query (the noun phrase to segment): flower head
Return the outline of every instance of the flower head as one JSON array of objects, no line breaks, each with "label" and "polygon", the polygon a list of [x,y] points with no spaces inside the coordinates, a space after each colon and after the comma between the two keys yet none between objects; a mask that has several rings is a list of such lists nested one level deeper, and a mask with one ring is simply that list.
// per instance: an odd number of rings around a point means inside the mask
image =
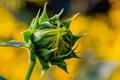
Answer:
[{"label": "flower head", "polygon": [[74,49],[72,49],[72,47],[79,38],[83,36],[83,34],[77,35],[73,35],[69,28],[70,24],[72,20],[76,15],[71,19],[70,20],[62,21],[62,23],[59,19],[59,18],[63,11],[63,9],[61,10],[59,14],[57,14],[51,18],[48,18],[47,14],[46,13],[46,5],[45,3],[43,11],[40,17],[39,16],[40,11],[38,11],[36,18],[34,18],[30,26],[30,28],[23,33],[24,38],[25,42],[29,44],[29,46],[28,46],[31,52],[31,60],[36,60],[36,57],[38,57],[42,67],[42,72],[47,71],[45,70],[49,69],[50,65],[56,65],[61,68],[68,73],[66,66],[65,59],[74,58],[80,58],[74,53]]}]

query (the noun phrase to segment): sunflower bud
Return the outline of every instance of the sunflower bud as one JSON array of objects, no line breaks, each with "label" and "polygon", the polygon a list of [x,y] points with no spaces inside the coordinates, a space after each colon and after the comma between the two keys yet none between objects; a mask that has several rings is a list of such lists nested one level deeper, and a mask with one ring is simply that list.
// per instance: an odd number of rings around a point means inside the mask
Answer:
[{"label": "sunflower bud", "polygon": [[[80,58],[74,53],[74,49],[72,49],[72,47],[79,38],[83,36],[83,34],[77,35],[73,35],[70,30],[69,27],[71,22],[73,18],[72,19],[60,22],[59,19],[59,18],[63,11],[63,8],[59,14],[57,14],[51,18],[48,18],[47,14],[46,13],[46,5],[45,3],[43,11],[40,17],[39,16],[40,10],[38,13],[36,17],[37,18],[34,18],[30,26],[30,28],[23,33],[24,39],[29,45],[31,52],[32,52],[31,55],[36,55],[38,57],[42,67],[42,70],[43,72],[49,69],[50,65],[56,65],[61,68],[68,73],[66,66],[66,63],[64,61],[65,59],[74,58]],[[35,60],[36,58],[34,57],[30,57],[35,59],[31,59],[31,60]]]}]

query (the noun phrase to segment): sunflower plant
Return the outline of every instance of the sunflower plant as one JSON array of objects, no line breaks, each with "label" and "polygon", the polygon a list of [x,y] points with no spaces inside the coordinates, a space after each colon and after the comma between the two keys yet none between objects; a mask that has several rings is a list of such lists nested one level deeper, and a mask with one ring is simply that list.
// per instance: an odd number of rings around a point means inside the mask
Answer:
[{"label": "sunflower plant", "polygon": [[37,15],[36,18],[34,18],[29,28],[25,31],[23,33],[24,42],[21,42],[13,40],[9,41],[5,43],[1,43],[0,46],[5,46],[20,47],[24,47],[28,49],[29,51],[29,56],[30,54],[29,61],[29,65],[27,73],[25,77],[25,80],[29,80],[30,77],[35,64],[38,58],[41,65],[41,75],[47,70],[49,69],[51,65],[56,65],[60,68],[64,70],[65,72],[70,73],[67,70],[65,59],[76,58],[81,58],[74,53],[75,48],[72,48],[76,41],[84,35],[85,34],[73,35],[69,28],[71,21],[79,14],[77,14],[70,19],[69,20],[61,21],[59,20],[61,13],[62,15],[63,9],[57,14],[50,18],[49,19],[46,13],[46,4],[48,3],[45,3],[43,11],[41,15],[42,16],[39,16],[40,12],[40,10],[39,10]]}]

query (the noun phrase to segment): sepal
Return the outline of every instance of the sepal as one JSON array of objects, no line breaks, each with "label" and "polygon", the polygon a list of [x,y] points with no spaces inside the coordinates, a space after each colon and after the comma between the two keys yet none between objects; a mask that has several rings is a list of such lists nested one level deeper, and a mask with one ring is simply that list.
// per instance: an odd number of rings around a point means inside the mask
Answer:
[{"label": "sepal", "polygon": [[38,27],[38,21],[40,13],[40,9],[39,8],[37,15],[35,16],[37,17],[33,19],[30,26],[30,32],[32,33],[36,31]]},{"label": "sepal", "polygon": [[75,42],[83,36],[84,36],[84,32],[83,34],[76,35],[72,35],[72,47],[75,43]]},{"label": "sepal", "polygon": [[77,56],[75,52],[74,51],[70,51],[72,52],[65,58],[67,59],[74,58],[83,59],[81,57]]},{"label": "sepal", "polygon": [[23,37],[25,42],[29,42],[30,38],[31,38],[31,34],[30,30],[27,30],[22,33],[23,35]]},{"label": "sepal", "polygon": [[54,48],[56,49],[47,50],[49,49],[41,49],[37,51],[38,58],[40,56],[41,57],[45,60],[48,60],[51,56],[51,55],[54,51],[58,49],[59,48]]},{"label": "sepal", "polygon": [[70,73],[67,71],[66,63],[62,60],[58,60],[60,61],[55,61],[51,62],[52,65],[56,65],[60,68],[63,69],[66,73]]},{"label": "sepal", "polygon": [[62,13],[63,13],[63,9],[61,9],[61,11],[57,14],[51,18],[50,17],[49,22],[53,24],[57,24],[59,21],[59,19]]},{"label": "sepal", "polygon": [[52,25],[50,22],[46,21],[47,22],[43,22],[39,25],[38,29],[47,29],[56,28],[56,26]]},{"label": "sepal", "polygon": [[45,3],[43,11],[39,19],[39,24],[41,24],[41,23],[49,20],[49,19],[46,13],[46,7],[47,3]]},{"label": "sepal", "polygon": [[38,30],[40,31],[36,31],[36,32],[32,34],[31,39],[33,42],[33,43],[37,43],[46,36],[46,34],[50,31]]},{"label": "sepal", "polygon": [[61,21],[61,25],[66,28],[69,28],[70,26],[71,20],[67,20],[62,22]]},{"label": "sepal", "polygon": [[50,62],[48,61],[46,61],[41,58],[39,58],[39,59],[41,66],[41,76],[48,70],[50,66]]}]

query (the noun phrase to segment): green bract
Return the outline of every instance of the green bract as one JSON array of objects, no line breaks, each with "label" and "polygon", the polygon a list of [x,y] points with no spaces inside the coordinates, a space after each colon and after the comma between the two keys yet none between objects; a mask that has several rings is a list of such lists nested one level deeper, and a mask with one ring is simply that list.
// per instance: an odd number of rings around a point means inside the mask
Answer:
[{"label": "green bract", "polygon": [[73,35],[70,30],[69,27],[72,20],[72,19],[61,22],[60,23],[59,18],[63,10],[58,14],[57,14],[51,18],[48,18],[47,14],[46,13],[46,5],[45,3],[44,9],[40,17],[39,16],[39,11],[36,17],[37,18],[34,18],[30,26],[30,28],[23,33],[24,39],[29,45],[28,47],[29,47],[32,53],[31,54],[31,55],[35,55],[33,56],[35,57],[31,56],[31,60],[36,60],[36,57],[38,57],[42,67],[42,72],[47,71],[45,70],[49,69],[50,65],[56,65],[61,68],[68,73],[67,69],[66,68],[66,63],[64,61],[65,59],[74,58],[79,58],[74,52],[74,50],[72,50],[72,47],[75,43],[83,34],[77,35]]}]

